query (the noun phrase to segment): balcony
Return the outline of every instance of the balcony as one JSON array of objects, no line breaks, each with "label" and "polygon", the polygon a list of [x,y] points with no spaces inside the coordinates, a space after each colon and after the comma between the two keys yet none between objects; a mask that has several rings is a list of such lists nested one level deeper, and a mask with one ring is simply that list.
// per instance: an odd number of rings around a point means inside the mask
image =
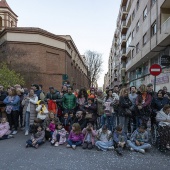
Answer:
[{"label": "balcony", "polygon": [[126,35],[124,33],[121,38],[121,45],[122,47],[126,47]]},{"label": "balcony", "polygon": [[121,69],[126,69],[126,62],[122,62],[121,65]]},{"label": "balcony", "polygon": [[128,0],[121,0],[121,6],[126,6]]},{"label": "balcony", "polygon": [[126,58],[126,48],[123,48],[121,51],[121,58],[122,60],[126,60],[127,56]]},{"label": "balcony", "polygon": [[121,15],[120,19],[122,20],[126,20],[128,13],[126,10],[126,6],[123,6],[121,11]]},{"label": "balcony", "polygon": [[128,29],[127,25],[126,24],[126,20],[123,20],[121,26],[121,32],[122,34],[126,34]]},{"label": "balcony", "polygon": [[126,11],[129,12],[131,8],[131,0],[127,0],[126,7]]}]

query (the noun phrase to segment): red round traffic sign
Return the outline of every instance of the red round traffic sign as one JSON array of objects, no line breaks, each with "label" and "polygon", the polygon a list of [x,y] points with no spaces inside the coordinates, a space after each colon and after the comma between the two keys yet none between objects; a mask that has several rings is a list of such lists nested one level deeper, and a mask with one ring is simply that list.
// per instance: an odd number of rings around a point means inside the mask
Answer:
[{"label": "red round traffic sign", "polygon": [[158,64],[154,64],[150,67],[149,71],[150,69],[150,74],[154,76],[158,76],[162,71],[162,69],[160,65]]}]

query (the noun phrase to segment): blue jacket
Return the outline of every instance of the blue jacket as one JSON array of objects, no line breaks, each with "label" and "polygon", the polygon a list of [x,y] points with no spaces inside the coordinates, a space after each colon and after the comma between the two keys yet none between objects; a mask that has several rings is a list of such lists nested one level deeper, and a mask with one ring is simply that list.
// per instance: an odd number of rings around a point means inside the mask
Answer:
[{"label": "blue jacket", "polygon": [[5,104],[8,106],[8,105],[13,106],[12,110],[14,111],[18,110],[16,111],[19,111],[20,105],[20,98],[17,94],[16,96],[14,96],[12,101],[9,101],[9,96],[6,97],[3,102]]},{"label": "blue jacket", "polygon": [[165,104],[170,104],[170,100],[167,98],[166,97],[160,98],[156,97],[158,98],[153,98],[152,103],[152,105],[151,105],[153,109],[153,110],[158,111],[159,111],[163,108]]},{"label": "blue jacket", "polygon": [[116,132],[116,130],[113,134],[113,142],[116,143],[123,142],[127,142],[127,137],[125,133],[123,131],[121,134]]},{"label": "blue jacket", "polygon": [[149,136],[147,131],[146,129],[144,133],[139,132],[139,129],[138,129],[134,131],[132,135],[130,140],[133,142],[137,141],[136,140],[140,142],[148,143],[149,139]]}]

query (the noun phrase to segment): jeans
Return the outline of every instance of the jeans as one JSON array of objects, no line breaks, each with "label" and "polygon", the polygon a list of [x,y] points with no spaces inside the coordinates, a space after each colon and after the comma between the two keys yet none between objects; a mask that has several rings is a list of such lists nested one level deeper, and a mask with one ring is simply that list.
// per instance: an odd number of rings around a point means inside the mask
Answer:
[{"label": "jeans", "polygon": [[114,113],[113,112],[112,116],[108,116],[102,115],[101,118],[101,122],[102,126],[106,124],[107,125],[109,130],[112,131],[113,131],[114,127],[115,129],[116,117]]},{"label": "jeans", "polygon": [[79,146],[82,144],[82,141],[77,141],[67,140],[67,142],[70,146],[74,145]]},{"label": "jeans", "polygon": [[136,151],[139,151],[141,149],[150,149],[151,147],[151,145],[147,143],[142,144],[144,145],[139,146],[135,145],[135,143],[129,140],[127,140],[127,142],[128,146],[132,148]]},{"label": "jeans", "polygon": [[10,126],[10,130],[12,130],[12,126],[14,123],[14,128],[17,132],[18,124],[18,117],[19,119],[18,115],[19,117],[18,112],[17,110],[15,111],[13,111],[9,114],[7,114],[8,121]]},{"label": "jeans", "polygon": [[122,125],[123,129],[123,130],[126,134],[128,131],[128,127],[129,117],[125,117],[119,116],[119,124]]},{"label": "jeans", "polygon": [[38,145],[36,144],[41,145],[45,142],[42,140],[38,140],[35,144],[35,145],[31,144],[33,143],[31,139],[30,139],[26,142],[29,146],[33,146]]},{"label": "jeans", "polygon": [[96,141],[95,145],[100,149],[103,151],[107,151],[107,149],[113,145],[113,141],[104,142],[100,141]]},{"label": "jeans", "polygon": [[25,131],[29,131],[30,123],[30,112],[26,111],[25,114]]}]

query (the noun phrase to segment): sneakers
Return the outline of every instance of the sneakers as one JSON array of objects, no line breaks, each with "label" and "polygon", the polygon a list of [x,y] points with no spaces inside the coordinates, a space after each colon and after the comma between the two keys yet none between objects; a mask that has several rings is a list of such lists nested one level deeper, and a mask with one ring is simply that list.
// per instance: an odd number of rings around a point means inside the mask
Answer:
[{"label": "sneakers", "polygon": [[15,129],[12,133],[12,135],[18,134],[17,133],[17,131]]},{"label": "sneakers", "polygon": [[13,138],[15,137],[12,135],[8,135],[8,139]]},{"label": "sneakers", "polygon": [[122,153],[122,149],[120,148],[116,148],[115,151],[116,151],[118,155],[122,156],[123,154]]},{"label": "sneakers", "polygon": [[39,145],[37,144],[36,143],[35,148],[38,149]]},{"label": "sneakers", "polygon": [[134,151],[134,149],[132,148],[130,148],[130,151]]},{"label": "sneakers", "polygon": [[59,143],[57,141],[54,146],[57,147],[59,146]]},{"label": "sneakers", "polygon": [[72,145],[72,148],[75,150],[76,149],[76,145]]},{"label": "sneakers", "polygon": [[25,136],[26,136],[30,133],[27,131],[29,130],[25,131]]},{"label": "sneakers", "polygon": [[71,147],[68,143],[66,146],[67,148],[71,148]]},{"label": "sneakers", "polygon": [[108,147],[108,150],[114,150],[114,146],[110,146],[112,147]]},{"label": "sneakers", "polygon": [[28,148],[29,146],[27,143],[25,147]]},{"label": "sneakers", "polygon": [[55,141],[53,140],[52,139],[51,144],[54,145]]},{"label": "sneakers", "polygon": [[138,151],[143,154],[145,153],[145,150],[143,149],[139,149]]}]

